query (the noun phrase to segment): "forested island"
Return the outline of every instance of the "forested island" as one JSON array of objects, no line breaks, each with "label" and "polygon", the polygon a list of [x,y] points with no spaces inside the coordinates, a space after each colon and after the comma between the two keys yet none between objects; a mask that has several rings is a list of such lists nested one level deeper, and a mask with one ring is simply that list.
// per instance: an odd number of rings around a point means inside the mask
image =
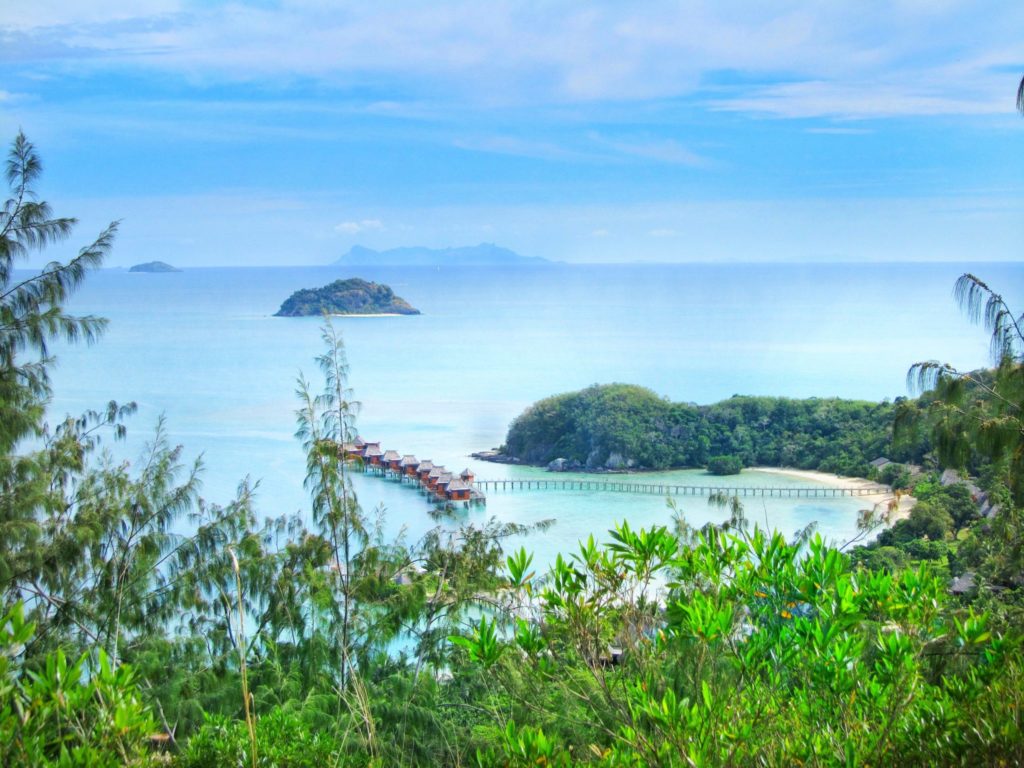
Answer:
[{"label": "forested island", "polygon": [[153,261],[151,262],[137,264],[130,267],[129,272],[144,273],[168,273],[181,272],[182,270],[162,261]]},{"label": "forested island", "polygon": [[826,471],[846,475],[867,476],[870,462],[883,455],[898,461],[920,460],[923,449],[922,441],[909,437],[896,444],[893,440],[893,421],[904,402],[893,403],[811,398],[807,399],[738,396],[707,406],[672,402],[645,388],[626,384],[607,384],[546,398],[534,404],[512,422],[500,452],[508,459],[540,466],[561,460],[557,468],[606,469],[654,469],[707,467],[713,474],[734,474],[747,466],[779,466]]},{"label": "forested island", "polygon": [[274,316],[285,317],[319,316],[325,313],[332,315],[365,315],[382,314],[415,315],[421,312],[396,295],[389,286],[356,278],[335,281],[321,288],[298,290],[285,300]]}]

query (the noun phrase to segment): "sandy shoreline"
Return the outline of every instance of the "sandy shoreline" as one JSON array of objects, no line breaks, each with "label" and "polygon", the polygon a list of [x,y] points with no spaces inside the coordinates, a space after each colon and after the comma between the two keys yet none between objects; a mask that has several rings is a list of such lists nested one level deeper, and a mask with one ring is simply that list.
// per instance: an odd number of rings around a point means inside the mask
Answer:
[{"label": "sandy shoreline", "polygon": [[406,315],[399,313],[339,313],[335,314],[330,314],[330,318],[350,318],[354,317],[365,318],[394,317],[401,317]]},{"label": "sandy shoreline", "polygon": [[[847,477],[825,472],[787,468],[767,467],[751,467],[749,470],[819,482],[835,488],[850,489],[873,488],[882,484],[862,478]],[[908,495],[902,495],[897,506],[892,511],[889,518],[890,523],[906,518],[916,503],[916,499]],[[875,493],[858,497],[876,506],[880,512],[884,512],[890,508],[890,504],[897,499],[894,493]]]}]

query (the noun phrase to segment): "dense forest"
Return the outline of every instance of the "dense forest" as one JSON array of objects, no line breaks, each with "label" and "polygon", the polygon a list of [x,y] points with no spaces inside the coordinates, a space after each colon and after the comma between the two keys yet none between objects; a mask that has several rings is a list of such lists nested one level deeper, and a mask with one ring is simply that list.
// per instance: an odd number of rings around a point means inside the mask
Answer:
[{"label": "dense forest", "polygon": [[[526,549],[504,552],[502,542],[522,526],[444,518],[421,541],[385,540],[354,494],[338,450],[354,431],[344,345],[328,323],[316,383],[300,378],[296,435],[304,449],[311,512],[260,522],[247,481],[226,504],[200,498],[201,465],[184,465],[160,427],[142,456],[129,462],[117,452],[135,408],[117,403],[47,427],[52,339],[98,340],[106,323],[66,312],[67,300],[113,247],[114,224],[67,263],[54,263],[25,280],[13,275],[18,260],[72,234],[75,220],[55,217],[34,190],[42,168],[31,144],[19,134],[7,159],[10,195],[0,212],[0,762],[10,766],[567,766],[1014,765],[1024,750],[1024,664],[1020,610],[1024,577],[1024,323],[985,282],[966,274],[956,286],[962,307],[983,317],[994,342],[993,369],[981,377],[929,362],[911,369],[926,396],[894,416],[885,406],[740,398],[720,404],[720,421],[630,389],[639,405],[672,427],[707,436],[707,456],[718,450],[761,462],[790,449],[793,465],[818,454],[800,445],[806,435],[841,442],[840,428],[870,433],[846,438],[862,457],[887,437],[888,424],[930,437],[929,472],[915,484],[924,510],[889,528],[870,549],[832,548],[808,529],[791,540],[749,524],[740,499],[711,498],[730,511],[727,524],[694,530],[676,505],[665,526],[636,531],[623,521],[598,542],[591,536],[541,574]],[[970,487],[943,487],[938,469],[976,467],[990,503],[983,515]],[[762,439],[764,417],[792,429],[788,438]],[[864,540],[883,522],[885,509],[864,514]],[[949,578],[969,575],[971,588],[950,591]],[[658,420],[642,421],[638,450]]]},{"label": "dense forest", "polygon": [[560,457],[590,469],[631,467],[654,469],[706,467],[719,474],[733,473],[743,466],[781,466],[828,471],[848,475],[867,476],[870,461],[882,456],[899,461],[920,461],[927,444],[907,430],[898,444],[893,442],[893,423],[902,403],[876,403],[835,399],[798,399],[738,396],[707,406],[671,402],[642,387],[614,383],[547,398],[536,403],[512,422],[502,451],[509,456],[528,463],[546,464]]}]

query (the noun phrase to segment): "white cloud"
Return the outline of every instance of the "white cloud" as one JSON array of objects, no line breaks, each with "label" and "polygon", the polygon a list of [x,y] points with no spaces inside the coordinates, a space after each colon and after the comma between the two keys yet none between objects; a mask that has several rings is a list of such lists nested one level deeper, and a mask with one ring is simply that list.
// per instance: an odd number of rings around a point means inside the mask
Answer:
[{"label": "white cloud", "polygon": [[864,128],[838,127],[815,127],[803,129],[805,133],[813,134],[834,135],[867,135],[873,133],[872,130]]},{"label": "white cloud", "polygon": [[549,160],[566,159],[580,156],[551,142],[532,141],[509,136],[489,136],[481,138],[467,138],[457,139],[453,142],[455,146],[466,150]]},{"label": "white cloud", "polygon": [[[339,88],[400,84],[404,93],[430,101],[439,98],[478,105],[641,101],[710,93],[714,107],[789,117],[828,115],[863,117],[915,114],[984,114],[992,111],[1010,76],[1024,61],[1024,3],[1004,3],[981,10],[966,0],[937,3],[858,0],[813,4],[789,0],[759,6],[743,1],[557,4],[526,5],[505,0],[483,4],[468,0],[434,4],[391,3],[351,4],[340,10],[334,3],[288,0],[273,4],[192,4],[171,0],[150,0],[127,7],[116,0],[76,3],[42,0],[34,3],[8,3],[0,13],[0,30],[7,32],[2,60],[32,69],[110,67],[169,71],[198,82],[262,82],[312,78]],[[385,112],[397,107],[384,101],[375,107]]]},{"label": "white cloud", "polygon": [[593,237],[602,238],[606,237],[610,234],[608,230],[603,228],[601,228],[592,230],[591,235]]},{"label": "white cloud", "polygon": [[669,228],[657,228],[649,230],[648,235],[659,238],[674,237],[679,234],[676,230]]},{"label": "white cloud", "polygon": [[602,146],[607,148],[617,153],[668,164],[695,167],[705,167],[710,164],[708,160],[687,148],[675,140],[669,139],[650,139],[634,141],[613,140],[594,134],[590,137]]},{"label": "white cloud", "polygon": [[358,221],[346,221],[336,225],[334,228],[336,232],[346,234],[355,234],[370,231],[380,231],[384,229],[383,223],[377,219],[365,219]]},{"label": "white cloud", "polygon": [[840,117],[848,119],[868,119],[894,116],[958,114],[962,115],[1007,114],[1013,90],[1008,87],[1002,90],[987,88],[981,93],[960,94],[912,85],[891,85],[867,82],[846,84],[816,81],[775,85],[756,89],[746,98],[723,99],[712,103],[713,109],[759,113],[781,118]]}]

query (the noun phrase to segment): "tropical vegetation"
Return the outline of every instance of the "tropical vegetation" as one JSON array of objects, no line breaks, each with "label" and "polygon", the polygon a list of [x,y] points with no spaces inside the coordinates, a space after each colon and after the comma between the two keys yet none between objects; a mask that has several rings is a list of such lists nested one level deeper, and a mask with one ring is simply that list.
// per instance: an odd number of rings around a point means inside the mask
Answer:
[{"label": "tropical vegetation", "polygon": [[[890,420],[936,458],[935,470],[912,481],[921,500],[915,515],[883,532],[876,547],[847,553],[806,530],[792,540],[748,523],[740,499],[713,498],[730,510],[729,523],[694,530],[676,505],[667,525],[636,531],[623,521],[601,542],[591,536],[542,574],[525,548],[506,553],[502,543],[521,526],[443,518],[421,541],[388,540],[356,496],[338,449],[352,436],[358,405],[348,389],[344,345],[327,323],[317,384],[300,377],[296,434],[305,450],[310,512],[259,522],[248,481],[223,505],[200,498],[201,464],[185,465],[161,424],[138,460],[126,461],[117,454],[134,406],[115,403],[49,427],[45,420],[52,339],[97,340],[105,322],[67,313],[67,299],[111,248],[115,224],[72,259],[23,278],[13,271],[19,259],[71,234],[74,220],[55,217],[34,192],[41,168],[32,144],[19,134],[7,161],[8,198],[0,212],[0,682],[0,761],[5,765],[353,766],[430,765],[526,766],[863,765],[1013,765],[1024,751],[1024,665],[1020,612],[1024,557],[1020,496],[1022,322],[983,281],[967,276],[961,296],[967,309],[984,308],[999,356],[994,371],[972,375],[929,364],[914,368],[916,379],[936,389],[907,406],[733,398],[716,410],[674,406],[640,389],[597,389],[584,395],[606,405],[613,394],[630,404],[594,427],[612,435],[633,417],[643,425],[636,446],[660,433],[668,446],[684,432],[707,439],[704,457],[820,464],[827,444],[857,461],[888,446]],[[943,486],[937,469],[975,470],[992,504],[983,515],[969,487]],[[575,444],[574,411],[561,400],[551,406]],[[973,589],[951,594],[949,577],[972,571]],[[769,423],[787,436],[770,437]]]},{"label": "tropical vegetation", "polygon": [[511,423],[502,452],[527,464],[546,464],[560,457],[590,468],[637,468],[654,469],[706,467],[714,474],[732,474],[747,466],[780,466],[828,471],[853,476],[866,476],[871,460],[884,456],[905,461],[920,461],[926,448],[922,441],[908,437],[898,444],[893,441],[893,426],[899,403],[820,399],[738,396],[707,406],[672,402],[643,387],[623,384],[594,385],[581,391],[546,398],[529,407]]}]

